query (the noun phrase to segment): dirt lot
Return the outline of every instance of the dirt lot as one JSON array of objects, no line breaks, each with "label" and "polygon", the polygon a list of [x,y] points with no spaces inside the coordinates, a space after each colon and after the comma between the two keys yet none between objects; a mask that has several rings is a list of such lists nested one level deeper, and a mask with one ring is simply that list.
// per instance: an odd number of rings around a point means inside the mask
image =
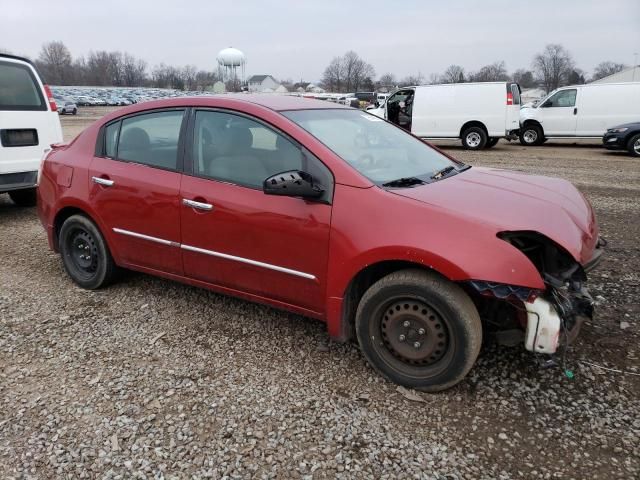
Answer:
[{"label": "dirt lot", "polygon": [[[595,144],[551,143],[535,149],[501,142],[490,151],[466,152],[453,143],[444,144],[447,151],[468,163],[563,177],[575,183],[594,204],[603,234],[610,241],[605,260],[590,277],[590,288],[598,302],[597,314],[566,358],[575,378],[567,379],[560,368],[542,369],[534,356],[519,348],[487,346],[468,378],[452,390],[436,395],[420,394],[411,401],[367,366],[356,346],[330,343],[322,323],[133,272],[107,290],[88,292],[74,286],[64,272],[59,258],[50,252],[34,209],[15,208],[4,195],[0,199],[0,478],[244,478],[248,477],[311,478],[638,478],[640,474],[640,365],[639,353],[640,217],[640,160],[601,150]],[[67,140],[107,109],[86,109],[62,119]],[[616,370],[604,370],[587,362]]]}]

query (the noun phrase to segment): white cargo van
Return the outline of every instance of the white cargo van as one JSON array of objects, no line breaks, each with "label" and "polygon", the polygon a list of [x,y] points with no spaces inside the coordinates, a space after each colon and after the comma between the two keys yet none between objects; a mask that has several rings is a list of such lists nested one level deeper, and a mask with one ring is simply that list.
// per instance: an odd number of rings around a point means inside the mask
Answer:
[{"label": "white cargo van", "polygon": [[553,91],[534,106],[522,108],[520,112],[520,142],[524,145],[539,145],[549,138],[601,138],[608,128],[622,124],[640,121],[640,82],[628,82],[630,83],[592,84],[562,87]]},{"label": "white cargo van", "polygon": [[37,177],[41,159],[53,143],[61,143],[63,138],[55,101],[48,87],[43,84],[36,70],[29,60],[0,53],[0,194],[7,192],[16,204],[26,206],[35,205]]},{"label": "white cargo van", "polygon": [[419,137],[433,139],[460,138],[464,147],[468,149],[480,149],[494,146],[500,138],[516,139],[519,126],[520,89],[517,83],[503,82],[481,82],[453,84],[430,85],[401,88],[389,96],[386,102],[377,109],[368,110],[368,112],[389,120]]}]

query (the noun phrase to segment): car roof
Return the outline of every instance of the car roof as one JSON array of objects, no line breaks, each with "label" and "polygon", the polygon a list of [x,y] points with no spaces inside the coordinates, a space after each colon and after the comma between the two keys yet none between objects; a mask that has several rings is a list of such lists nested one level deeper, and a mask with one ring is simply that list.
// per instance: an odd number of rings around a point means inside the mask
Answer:
[{"label": "car roof", "polygon": [[241,102],[255,104],[276,111],[300,110],[315,109],[350,109],[350,107],[341,105],[323,100],[318,100],[306,97],[299,97],[287,95],[261,94],[218,94],[220,95],[202,96],[188,96],[167,98],[163,98],[146,102],[130,109],[130,111],[153,109],[168,107],[189,106],[198,106],[225,107],[227,103]]}]

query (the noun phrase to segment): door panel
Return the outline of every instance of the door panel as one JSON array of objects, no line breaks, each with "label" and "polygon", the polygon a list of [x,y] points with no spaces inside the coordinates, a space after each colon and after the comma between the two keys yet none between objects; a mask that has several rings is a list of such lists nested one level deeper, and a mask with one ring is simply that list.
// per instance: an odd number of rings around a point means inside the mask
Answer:
[{"label": "door panel", "polygon": [[[181,218],[182,252],[185,275],[195,279],[280,301],[317,312],[324,311],[324,294],[331,212],[330,202],[333,189],[333,179],[327,168],[283,134],[253,118],[218,110],[198,110],[194,115],[188,159],[192,175],[183,176],[181,188]],[[327,196],[322,202],[312,202],[297,198],[263,194],[262,185],[266,177],[290,170],[306,170],[326,188]]]},{"label": "door panel", "polygon": [[[110,229],[115,248],[123,262],[155,269],[176,274],[183,274],[179,247],[180,237],[179,205],[180,173],[162,170],[143,165],[123,162],[106,158],[94,157],[90,167],[90,202],[95,208],[103,223]],[[98,183],[93,178],[114,182],[111,186]]]},{"label": "door panel", "polygon": [[576,104],[577,90],[573,89],[559,91],[547,100],[539,107],[540,111],[540,120],[544,130],[544,134],[548,136],[574,136],[576,131],[577,123],[577,111]]}]

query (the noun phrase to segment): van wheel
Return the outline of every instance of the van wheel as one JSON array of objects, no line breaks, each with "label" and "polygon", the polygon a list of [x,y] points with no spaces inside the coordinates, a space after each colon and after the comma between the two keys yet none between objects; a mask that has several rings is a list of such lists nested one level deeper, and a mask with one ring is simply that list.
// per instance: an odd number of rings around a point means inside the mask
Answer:
[{"label": "van wheel", "polygon": [[465,149],[474,150],[478,150],[484,148],[487,142],[487,135],[484,129],[480,127],[470,127],[463,132],[462,137],[462,144]]},{"label": "van wheel", "polygon": [[77,110],[75,107],[72,112],[73,115],[76,115],[77,114]]},{"label": "van wheel", "polygon": [[12,201],[17,205],[23,207],[32,207],[36,205],[37,201],[37,192],[35,188],[30,188],[28,189],[16,190],[8,192]]},{"label": "van wheel", "polygon": [[627,145],[627,149],[631,155],[631,156],[640,157],[640,134],[637,134],[630,139]]},{"label": "van wheel", "polygon": [[521,144],[527,146],[536,146],[540,145],[545,141],[544,137],[543,132],[540,126],[533,124],[525,127],[520,131],[519,139]]},{"label": "van wheel", "polygon": [[499,139],[500,138],[490,137],[489,138],[485,146],[485,148],[491,148],[495,146],[498,143]]},{"label": "van wheel", "polygon": [[102,234],[93,222],[83,215],[74,215],[65,220],[60,230],[59,237],[59,247],[65,269],[73,281],[81,287],[90,290],[101,288],[109,284],[115,277],[117,268]]},{"label": "van wheel", "polygon": [[358,341],[366,360],[383,376],[400,385],[432,392],[446,389],[460,382],[473,366],[479,353],[482,341],[482,328],[478,311],[469,296],[458,286],[435,273],[419,270],[410,269],[395,272],[379,280],[366,291],[358,306],[355,324]]}]

